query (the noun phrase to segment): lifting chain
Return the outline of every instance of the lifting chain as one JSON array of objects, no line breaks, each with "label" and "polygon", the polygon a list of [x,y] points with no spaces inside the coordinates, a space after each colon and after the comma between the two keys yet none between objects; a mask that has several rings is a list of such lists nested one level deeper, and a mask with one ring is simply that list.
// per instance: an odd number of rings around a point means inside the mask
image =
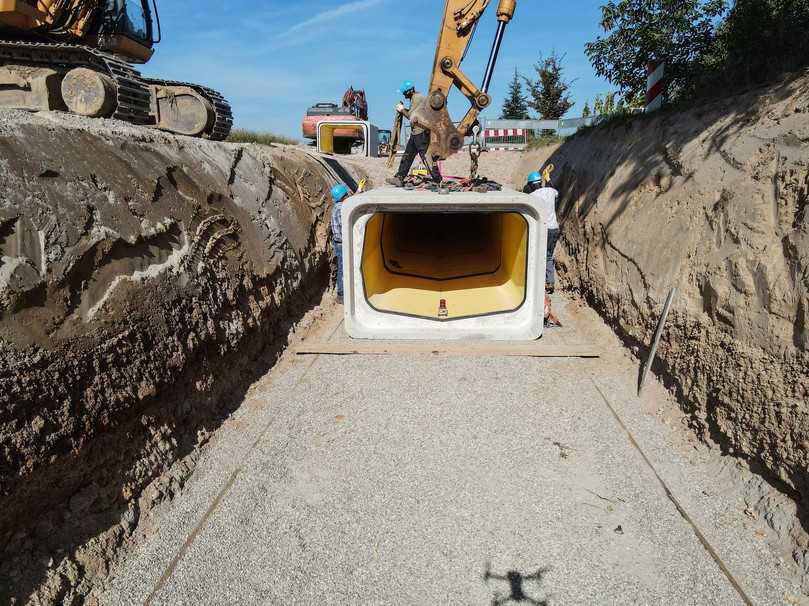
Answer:
[{"label": "lifting chain", "polygon": [[479,163],[479,159],[482,151],[482,147],[480,141],[480,134],[481,130],[478,122],[472,127],[472,141],[469,146],[470,160],[470,181],[474,181],[478,178]]}]

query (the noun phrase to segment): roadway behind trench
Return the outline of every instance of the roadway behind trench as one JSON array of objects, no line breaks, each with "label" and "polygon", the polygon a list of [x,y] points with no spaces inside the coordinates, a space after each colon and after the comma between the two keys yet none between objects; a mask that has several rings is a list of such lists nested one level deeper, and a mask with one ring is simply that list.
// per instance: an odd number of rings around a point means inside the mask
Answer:
[{"label": "roadway behind trench", "polygon": [[[638,369],[626,351],[593,311],[560,295],[554,301],[565,327],[549,332],[538,348],[599,348],[601,359],[505,357],[499,354],[441,355],[442,344],[428,344],[421,353],[351,356],[337,307],[266,376],[253,385],[239,410],[217,433],[182,494],[159,509],[150,528],[138,529],[137,548],[114,569],[106,591],[92,594],[101,604],[254,603],[325,604],[503,603],[518,598],[535,603],[745,603],[804,603],[799,584],[766,545],[774,536],[764,521],[746,515],[742,485],[752,478],[731,459],[697,441],[682,423],[683,415],[661,384],[652,384],[640,399],[633,394]],[[343,347],[347,355],[299,354]]]}]

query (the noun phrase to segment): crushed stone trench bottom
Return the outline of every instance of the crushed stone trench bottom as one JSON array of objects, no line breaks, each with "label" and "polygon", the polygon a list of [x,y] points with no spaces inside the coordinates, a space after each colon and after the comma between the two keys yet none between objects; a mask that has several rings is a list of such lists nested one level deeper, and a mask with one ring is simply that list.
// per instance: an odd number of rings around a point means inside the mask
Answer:
[{"label": "crushed stone trench bottom", "polygon": [[[610,361],[621,355],[614,342],[594,341],[578,330],[594,320],[566,304],[561,314],[565,328],[549,332],[531,351],[515,346],[512,354],[480,344],[466,353],[454,345],[351,342],[343,335],[341,315],[336,308],[310,336],[286,353],[280,365],[253,386],[240,410],[220,431],[185,490],[162,515],[159,527],[121,562],[100,602],[110,604],[251,603],[347,604],[506,603],[672,603],[751,604],[784,591],[775,579],[767,582],[766,554],[744,540],[727,542],[735,521],[718,530],[713,521],[722,511],[701,510],[695,496],[715,480],[707,469],[691,466],[673,450],[659,421],[643,415],[632,392],[631,376]],[[662,397],[662,387],[655,385],[649,397]]]}]

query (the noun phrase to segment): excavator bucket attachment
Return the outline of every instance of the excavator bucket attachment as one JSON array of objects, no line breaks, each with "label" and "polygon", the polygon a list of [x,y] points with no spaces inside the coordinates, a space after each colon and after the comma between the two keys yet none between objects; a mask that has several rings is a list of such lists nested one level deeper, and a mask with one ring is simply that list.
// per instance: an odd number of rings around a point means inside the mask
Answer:
[{"label": "excavator bucket attachment", "polygon": [[381,188],[352,198],[343,207],[344,278],[346,325],[349,335],[356,338],[381,339],[447,339],[480,338],[498,340],[530,340],[540,338],[543,328],[547,227],[539,211],[524,194],[508,192],[442,194]]}]

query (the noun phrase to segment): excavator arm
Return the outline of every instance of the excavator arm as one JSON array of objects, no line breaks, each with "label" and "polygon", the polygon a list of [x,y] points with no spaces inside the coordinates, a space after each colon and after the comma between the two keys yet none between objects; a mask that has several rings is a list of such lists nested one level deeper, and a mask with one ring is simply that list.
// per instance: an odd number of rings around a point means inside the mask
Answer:
[{"label": "excavator arm", "polygon": [[102,10],[100,0],[6,0],[0,2],[0,18],[0,25],[6,23],[24,29],[33,29],[53,35],[70,35],[76,38],[82,38],[86,36],[92,24],[98,18],[98,13]]},{"label": "excavator arm", "polygon": [[[479,22],[492,0],[446,0],[437,46],[429,92],[426,102],[422,103],[410,117],[412,122],[430,131],[431,139],[428,155],[433,160],[445,159],[462,148],[466,136],[471,133],[480,113],[492,103],[488,92],[506,27],[515,15],[517,0],[499,0],[497,11],[498,26],[483,81],[479,88],[460,68]],[[448,113],[447,99],[453,87],[458,88],[467,98],[472,106],[457,127]]]}]

